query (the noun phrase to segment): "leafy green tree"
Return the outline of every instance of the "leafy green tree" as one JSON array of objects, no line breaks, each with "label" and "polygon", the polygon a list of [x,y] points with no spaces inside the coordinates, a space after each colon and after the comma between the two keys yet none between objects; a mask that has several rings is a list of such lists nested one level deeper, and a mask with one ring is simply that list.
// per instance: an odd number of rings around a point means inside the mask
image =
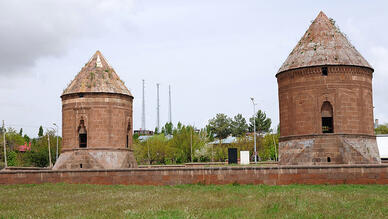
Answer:
[{"label": "leafy green tree", "polygon": [[162,134],[158,134],[160,135],[155,135],[149,138],[143,143],[142,144],[142,150],[139,154],[144,161],[149,161],[150,164],[167,164],[171,158],[172,153],[168,143],[168,139]]},{"label": "leafy green tree", "polygon": [[[270,118],[267,118],[266,113],[260,110],[258,110],[255,116],[255,120],[256,130],[258,133],[262,133],[269,132],[270,130],[271,124],[272,122]],[[252,116],[250,119],[249,131],[253,132],[254,123],[254,119]]]},{"label": "leafy green tree", "polygon": [[232,133],[231,126],[231,119],[227,117],[227,115],[220,113],[221,114],[217,114],[216,117],[215,117],[210,120],[209,119],[208,128],[211,134],[215,134],[215,137],[219,139],[221,143],[221,140],[227,137]]},{"label": "leafy green tree", "polygon": [[259,155],[259,157],[263,160],[274,160],[277,158],[278,154],[278,135],[276,134],[271,134],[269,133],[260,138],[261,144],[258,151]]},{"label": "leafy green tree", "polygon": [[26,142],[28,142],[26,143],[30,142],[30,137],[26,134],[25,133],[23,137],[25,141]]},{"label": "leafy green tree", "polygon": [[[195,156],[194,154],[196,150],[200,149],[205,143],[206,142],[202,141],[199,134],[195,132],[195,130],[193,126],[187,126],[183,125],[179,122],[177,128],[173,130],[173,138],[169,141],[174,153],[175,162],[179,163],[183,163],[190,162],[191,160],[191,155]],[[192,150],[193,154],[191,152]]]},{"label": "leafy green tree", "polygon": [[161,133],[164,133],[166,135],[172,135],[173,133],[173,124],[169,122],[167,122],[162,128]]},{"label": "leafy green tree", "polygon": [[14,150],[16,150],[17,147],[24,144],[25,142],[24,138],[16,132],[16,130],[12,128],[10,128],[9,128],[7,133],[6,131],[6,141],[8,146],[11,151]]},{"label": "leafy green tree", "polygon": [[385,125],[380,125],[376,128],[375,129],[375,133],[378,134],[388,134],[388,126],[387,124]]},{"label": "leafy green tree", "polygon": [[[53,131],[48,131],[47,134],[38,139],[32,142],[31,151],[27,153],[31,164],[38,167],[44,167],[49,166],[48,144],[48,138],[50,138],[50,147],[52,162],[55,163],[56,161],[55,152],[56,154],[56,137],[54,133],[56,133]],[[59,145],[60,146],[62,142],[62,138],[59,137]],[[59,147],[59,151],[60,151],[60,147]]]},{"label": "leafy green tree", "polygon": [[149,138],[145,141],[139,141],[138,139],[134,139],[134,148],[135,156],[139,163],[146,164],[159,164],[182,163],[191,162],[191,150],[193,154],[193,160],[197,160],[206,159],[206,154],[200,154],[205,151],[201,149],[205,146],[206,141],[206,137],[205,130],[200,131],[199,133],[195,131],[194,127],[182,125],[181,123],[178,123],[176,128],[173,130],[171,139],[167,138],[164,134],[156,135]]},{"label": "leafy green tree", "polygon": [[41,125],[39,128],[38,137],[42,137],[44,133],[43,127]]},{"label": "leafy green tree", "polygon": [[238,115],[234,116],[233,120],[231,120],[231,131],[233,136],[236,137],[240,137],[245,135],[248,130],[248,126],[246,120],[241,114],[236,114]]},{"label": "leafy green tree", "polygon": [[22,136],[23,136],[23,129],[21,128],[19,132],[19,135]]}]

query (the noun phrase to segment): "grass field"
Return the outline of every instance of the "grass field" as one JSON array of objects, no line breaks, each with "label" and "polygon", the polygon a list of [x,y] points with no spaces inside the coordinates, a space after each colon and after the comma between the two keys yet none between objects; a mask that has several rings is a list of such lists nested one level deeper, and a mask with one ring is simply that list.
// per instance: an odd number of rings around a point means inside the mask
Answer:
[{"label": "grass field", "polygon": [[55,218],[187,218],[388,218],[388,186],[370,185],[320,185],[316,186],[304,185],[276,186],[252,185],[226,185],[220,186],[216,185],[146,186],[131,186],[115,185],[111,186],[95,185],[55,184],[45,184],[41,185],[0,185],[0,218],[24,218],[28,217]]}]

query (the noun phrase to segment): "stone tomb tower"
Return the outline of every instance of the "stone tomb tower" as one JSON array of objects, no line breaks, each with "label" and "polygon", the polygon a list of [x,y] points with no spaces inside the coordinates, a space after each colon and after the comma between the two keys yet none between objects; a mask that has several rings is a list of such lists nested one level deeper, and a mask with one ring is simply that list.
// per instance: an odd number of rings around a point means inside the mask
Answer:
[{"label": "stone tomb tower", "polygon": [[75,78],[65,90],[62,95],[62,131],[63,141],[62,152],[53,169],[110,169],[138,167],[132,151],[132,110],[133,96],[120,79],[114,70],[107,62],[101,53],[97,51],[81,70]]},{"label": "stone tomb tower", "polygon": [[280,124],[279,163],[283,165],[359,164],[376,164],[380,163],[376,139],[374,135],[372,91],[372,83],[373,69],[335,25],[334,21],[328,17],[321,11],[279,70],[276,76],[278,80]]}]

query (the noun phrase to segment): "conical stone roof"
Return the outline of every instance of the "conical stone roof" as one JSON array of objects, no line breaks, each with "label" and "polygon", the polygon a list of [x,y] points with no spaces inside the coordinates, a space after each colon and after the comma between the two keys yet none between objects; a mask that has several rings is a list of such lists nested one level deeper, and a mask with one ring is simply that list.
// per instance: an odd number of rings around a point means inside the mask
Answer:
[{"label": "conical stone roof", "polygon": [[114,93],[132,96],[130,92],[124,84],[124,83],[118,76],[115,71],[108,63],[100,51],[97,51],[85,65],[81,70],[76,76],[70,84],[64,91],[62,95],[72,94],[77,93]]},{"label": "conical stone roof", "polygon": [[297,44],[279,70],[278,73],[292,69],[304,67],[324,65],[347,65],[367,67],[373,69],[370,65],[340,31],[333,20],[328,18],[323,12],[320,12],[317,17],[312,23],[304,35]]}]

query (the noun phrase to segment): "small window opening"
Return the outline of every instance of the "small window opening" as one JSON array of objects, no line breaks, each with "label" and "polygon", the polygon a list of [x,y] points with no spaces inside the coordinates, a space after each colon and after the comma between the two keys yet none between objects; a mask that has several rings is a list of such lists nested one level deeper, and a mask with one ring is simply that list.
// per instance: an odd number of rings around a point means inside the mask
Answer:
[{"label": "small window opening", "polygon": [[327,157],[327,162],[331,162],[331,158],[329,157]]},{"label": "small window opening", "polygon": [[334,132],[333,125],[333,109],[331,104],[327,101],[325,101],[322,106],[321,110],[322,120],[322,132],[325,133],[332,133]]},{"label": "small window opening", "polygon": [[80,164],[80,168],[82,168],[82,164]]},{"label": "small window opening", "polygon": [[82,148],[86,148],[87,146],[87,134],[86,129],[84,124],[84,120],[81,120],[80,122],[79,131],[78,129],[79,137],[79,147]]},{"label": "small window opening", "polygon": [[126,148],[130,147],[129,146],[129,135],[127,133],[126,138]]},{"label": "small window opening", "polygon": [[79,97],[82,98],[84,97],[84,94],[79,94]]},{"label": "small window opening", "polygon": [[326,67],[322,67],[322,76],[327,76],[328,74],[328,68]]}]

